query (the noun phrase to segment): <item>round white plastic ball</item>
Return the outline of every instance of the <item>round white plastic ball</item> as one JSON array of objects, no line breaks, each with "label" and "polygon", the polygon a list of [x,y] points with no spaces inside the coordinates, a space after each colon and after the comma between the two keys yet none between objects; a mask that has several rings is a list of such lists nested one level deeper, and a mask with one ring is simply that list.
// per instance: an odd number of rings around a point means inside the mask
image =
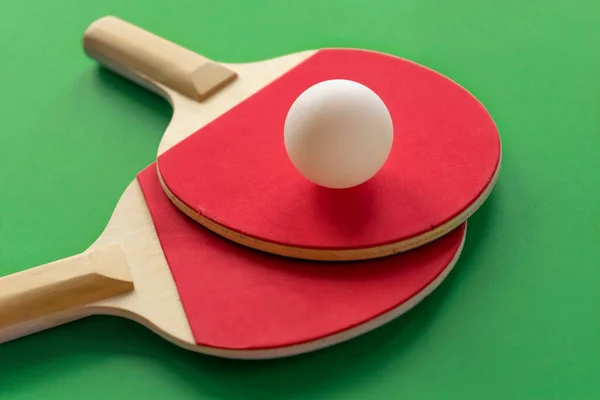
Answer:
[{"label": "round white plastic ball", "polygon": [[284,140],[287,153],[294,167],[307,179],[321,186],[340,189],[356,186],[372,178],[384,165],[391,151],[393,140],[393,126],[391,117],[386,106],[379,96],[369,88],[359,83],[348,80],[337,79],[320,82],[309,88],[300,95],[291,106],[286,119],[284,129]]}]

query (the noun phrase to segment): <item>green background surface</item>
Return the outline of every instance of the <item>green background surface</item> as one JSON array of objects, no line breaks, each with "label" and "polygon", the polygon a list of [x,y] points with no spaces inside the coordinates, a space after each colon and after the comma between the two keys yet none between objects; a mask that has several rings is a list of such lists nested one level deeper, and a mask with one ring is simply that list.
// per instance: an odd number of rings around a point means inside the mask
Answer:
[{"label": "green background surface", "polygon": [[234,1],[178,0],[163,1],[113,0],[0,1],[0,276],[83,251],[102,231],[122,191],[139,170],[151,162],[171,114],[167,102],[99,68],[81,52],[81,35],[91,21],[106,14],[118,15],[214,59],[235,62],[254,61],[306,49],[330,46],[362,47],[392,53],[432,67],[462,84],[484,103],[499,126],[503,143],[503,170],[492,196],[471,220],[464,254],[448,280],[417,308],[387,326],[352,341],[319,352],[282,360],[251,362],[222,360],[181,350],[134,322],[108,317],[93,317],[0,346],[0,400],[64,399],[386,399],[591,399],[600,397],[600,4],[599,0],[494,1],[370,0]]}]

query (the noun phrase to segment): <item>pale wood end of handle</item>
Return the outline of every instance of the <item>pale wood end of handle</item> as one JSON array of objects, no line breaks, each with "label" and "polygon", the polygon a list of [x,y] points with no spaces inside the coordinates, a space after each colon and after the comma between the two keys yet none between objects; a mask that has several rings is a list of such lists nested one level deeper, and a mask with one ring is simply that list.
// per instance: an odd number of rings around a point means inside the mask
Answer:
[{"label": "pale wood end of handle", "polygon": [[220,64],[207,59],[194,52],[113,16],[107,16],[93,22],[84,33],[83,46],[86,54],[112,70],[134,81],[147,87],[149,83],[154,82],[159,83],[188,97],[197,101],[202,101],[230,83],[237,77],[236,73]]},{"label": "pale wood end of handle", "polygon": [[0,329],[20,323],[78,307],[134,290],[134,284],[124,254],[119,246],[108,246],[34,268],[0,278]]}]

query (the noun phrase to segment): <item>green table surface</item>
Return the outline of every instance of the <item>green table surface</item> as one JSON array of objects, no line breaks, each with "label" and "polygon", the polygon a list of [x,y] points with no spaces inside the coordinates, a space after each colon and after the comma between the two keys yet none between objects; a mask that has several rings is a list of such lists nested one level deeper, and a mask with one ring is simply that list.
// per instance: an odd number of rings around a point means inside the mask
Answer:
[{"label": "green table surface", "polygon": [[140,169],[152,162],[161,136],[170,118],[167,102],[102,69],[82,54],[81,34],[92,20],[108,14],[120,16],[219,61],[254,61],[306,49],[331,46],[358,47],[384,51],[422,63],[456,80],[482,100],[497,122],[503,141],[503,169],[494,193],[470,221],[465,251],[453,273],[434,294],[407,315],[369,334],[322,351],[286,359],[254,362],[223,360],[182,350],[133,322],[111,317],[94,317],[0,345],[0,400],[60,399],[391,399],[591,399],[600,397],[600,6],[599,0],[492,1],[370,0],[234,1],[180,0],[163,1],[113,0],[8,0],[0,2],[0,113],[3,127],[0,133],[0,276],[81,252],[101,233],[122,191]]}]

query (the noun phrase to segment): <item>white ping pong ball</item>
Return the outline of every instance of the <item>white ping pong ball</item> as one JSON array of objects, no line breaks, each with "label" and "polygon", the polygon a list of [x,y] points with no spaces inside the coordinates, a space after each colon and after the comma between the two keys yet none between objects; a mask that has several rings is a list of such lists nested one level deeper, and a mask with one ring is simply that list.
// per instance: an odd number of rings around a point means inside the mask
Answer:
[{"label": "white ping pong ball", "polygon": [[365,182],[377,174],[386,162],[391,151],[393,140],[393,126],[390,114],[382,99],[371,89],[359,83],[350,80],[336,79],[318,83],[305,90],[294,102],[288,112],[284,127],[284,140],[287,153],[294,167],[307,179],[320,186],[338,189],[353,187]]}]

